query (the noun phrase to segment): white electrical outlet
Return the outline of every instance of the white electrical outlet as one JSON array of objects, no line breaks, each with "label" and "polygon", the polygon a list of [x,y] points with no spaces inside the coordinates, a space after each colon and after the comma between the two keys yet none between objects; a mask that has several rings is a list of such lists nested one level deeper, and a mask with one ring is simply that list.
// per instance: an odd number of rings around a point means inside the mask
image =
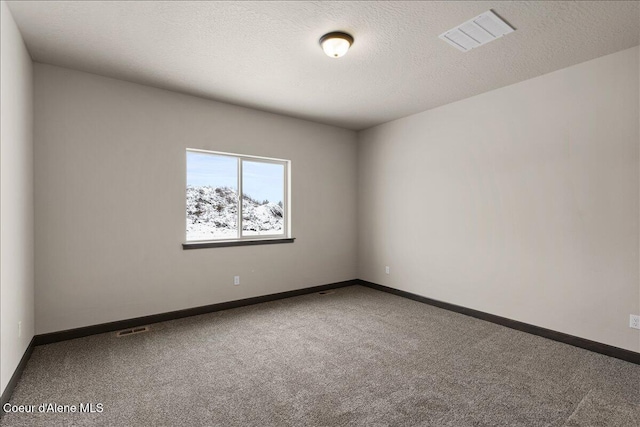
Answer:
[{"label": "white electrical outlet", "polygon": [[640,315],[630,315],[629,327],[637,329],[640,329]]},{"label": "white electrical outlet", "polygon": [[234,276],[234,285],[239,285],[240,283],[240,276]]},{"label": "white electrical outlet", "polygon": [[18,321],[18,336],[20,339],[21,335],[22,323],[21,321]]},{"label": "white electrical outlet", "polygon": [[385,272],[388,276],[390,273],[390,268],[389,266],[385,266]]}]

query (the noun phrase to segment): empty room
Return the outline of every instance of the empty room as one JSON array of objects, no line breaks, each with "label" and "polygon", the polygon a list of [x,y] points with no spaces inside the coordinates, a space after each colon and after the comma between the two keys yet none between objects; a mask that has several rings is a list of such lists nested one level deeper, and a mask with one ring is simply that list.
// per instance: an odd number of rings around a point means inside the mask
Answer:
[{"label": "empty room", "polygon": [[0,426],[640,426],[640,1],[7,1],[1,0],[0,280]]}]

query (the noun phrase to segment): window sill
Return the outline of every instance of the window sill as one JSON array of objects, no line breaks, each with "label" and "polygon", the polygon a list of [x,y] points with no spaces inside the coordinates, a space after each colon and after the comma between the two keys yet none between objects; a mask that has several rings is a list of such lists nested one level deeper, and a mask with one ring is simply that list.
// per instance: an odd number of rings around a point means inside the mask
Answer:
[{"label": "window sill", "polygon": [[293,243],[296,238],[277,238],[273,239],[267,239],[245,240],[223,241],[186,242],[182,244],[183,250],[213,248],[226,247],[241,246],[264,245],[270,244]]}]

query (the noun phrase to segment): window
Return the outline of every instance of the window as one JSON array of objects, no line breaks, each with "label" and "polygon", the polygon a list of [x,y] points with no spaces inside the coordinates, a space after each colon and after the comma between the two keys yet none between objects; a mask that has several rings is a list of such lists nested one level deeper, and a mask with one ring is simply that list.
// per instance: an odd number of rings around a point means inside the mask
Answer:
[{"label": "window", "polygon": [[283,160],[231,154],[188,149],[186,153],[187,164],[186,213],[186,242],[239,241],[249,241],[289,238],[288,213],[289,175],[290,161]]}]

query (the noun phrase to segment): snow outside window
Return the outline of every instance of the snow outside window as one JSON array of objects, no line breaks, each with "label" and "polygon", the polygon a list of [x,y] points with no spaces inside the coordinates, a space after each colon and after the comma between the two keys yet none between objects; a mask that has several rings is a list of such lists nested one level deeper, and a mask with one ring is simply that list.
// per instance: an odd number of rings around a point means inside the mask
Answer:
[{"label": "snow outside window", "polygon": [[187,165],[186,210],[186,241],[251,240],[287,237],[288,211],[288,181],[290,162],[286,160],[274,159],[188,149],[186,153]]}]

